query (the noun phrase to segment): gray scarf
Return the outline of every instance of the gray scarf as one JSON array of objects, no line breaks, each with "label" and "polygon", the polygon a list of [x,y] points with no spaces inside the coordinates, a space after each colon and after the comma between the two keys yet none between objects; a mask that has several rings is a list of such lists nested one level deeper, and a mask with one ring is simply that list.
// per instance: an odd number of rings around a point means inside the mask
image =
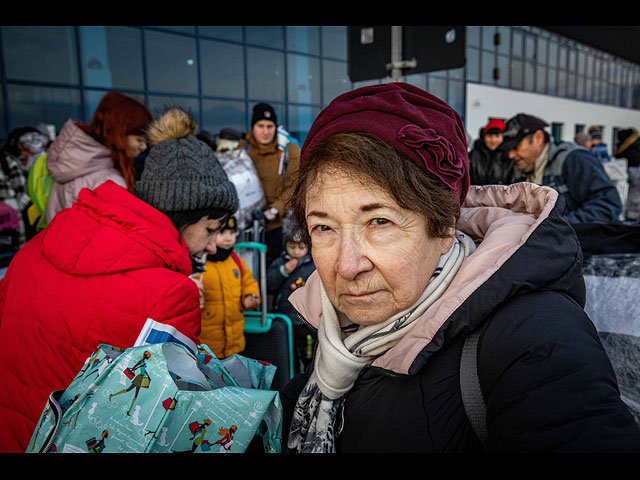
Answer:
[{"label": "gray scarf", "polygon": [[414,320],[420,317],[447,289],[463,262],[476,249],[473,241],[463,233],[456,231],[455,240],[450,250],[442,256],[420,299],[409,309],[399,313],[378,325],[362,326],[352,325],[342,328],[338,314],[330,302],[321,283],[320,287],[322,315],[318,331],[318,349],[314,363],[314,369],[295,406],[289,437],[288,447],[300,453],[335,453],[335,421],[342,398],[352,387],[362,369],[391,348],[415,325]]}]

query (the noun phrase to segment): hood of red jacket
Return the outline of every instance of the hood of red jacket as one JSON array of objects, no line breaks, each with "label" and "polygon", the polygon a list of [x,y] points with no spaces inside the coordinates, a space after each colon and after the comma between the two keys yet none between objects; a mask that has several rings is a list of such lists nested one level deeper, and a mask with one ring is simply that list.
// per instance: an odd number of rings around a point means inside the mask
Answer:
[{"label": "hood of red jacket", "polygon": [[45,257],[60,270],[76,275],[102,275],[144,268],[165,267],[188,275],[193,272],[186,244],[167,216],[131,194],[125,189],[110,180],[93,190],[84,189],[79,193],[77,201],[71,207],[58,213],[51,223],[43,232],[42,250]]}]

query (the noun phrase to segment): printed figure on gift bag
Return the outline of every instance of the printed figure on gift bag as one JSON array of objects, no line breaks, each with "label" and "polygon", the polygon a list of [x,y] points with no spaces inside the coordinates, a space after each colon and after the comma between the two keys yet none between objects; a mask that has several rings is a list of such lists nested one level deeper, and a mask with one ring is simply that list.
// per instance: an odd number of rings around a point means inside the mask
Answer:
[{"label": "printed figure on gift bag", "polygon": [[218,434],[224,437],[215,442],[215,444],[219,444],[220,448],[219,453],[224,453],[229,452],[233,443],[233,436],[237,429],[236,425],[232,425],[229,429],[220,428]]},{"label": "printed figure on gift bag", "polygon": [[105,448],[105,440],[108,436],[108,430],[104,430],[101,435],[101,439],[99,441],[94,437],[86,441],[88,453],[101,453]]},{"label": "printed figure on gift bag", "polygon": [[190,431],[194,435],[189,439],[193,441],[192,446],[190,451],[177,452],[180,453],[194,453],[199,446],[204,451],[208,451],[210,448],[208,441],[204,438],[206,434],[206,427],[211,425],[210,419],[205,419],[202,424],[196,421],[189,424]]},{"label": "printed figure on gift bag", "polygon": [[[129,387],[116,393],[110,394],[109,397],[109,401],[113,397],[130,391],[135,387],[135,393],[128,411],[126,415],[130,416],[132,407],[133,408],[134,404],[138,397],[141,388],[149,388],[150,378],[146,370],[146,360],[150,358],[151,355],[149,351],[145,351],[141,360],[132,367],[125,369],[125,374],[128,378],[133,379]],[[140,369],[140,373],[136,375],[135,374],[136,369]]]}]

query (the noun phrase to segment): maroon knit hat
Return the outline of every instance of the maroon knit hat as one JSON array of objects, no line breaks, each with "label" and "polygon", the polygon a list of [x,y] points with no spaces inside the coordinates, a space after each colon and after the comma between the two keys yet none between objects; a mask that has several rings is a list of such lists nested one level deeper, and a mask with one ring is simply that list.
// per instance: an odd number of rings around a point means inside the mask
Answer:
[{"label": "maroon knit hat", "polygon": [[359,132],[373,135],[387,143],[438,178],[448,186],[461,206],[466,196],[470,182],[469,178],[466,136],[461,117],[448,105],[436,97],[414,86],[403,83],[389,83],[359,88],[336,97],[317,117],[308,134],[301,150],[300,165],[301,169],[316,146],[334,134]]}]

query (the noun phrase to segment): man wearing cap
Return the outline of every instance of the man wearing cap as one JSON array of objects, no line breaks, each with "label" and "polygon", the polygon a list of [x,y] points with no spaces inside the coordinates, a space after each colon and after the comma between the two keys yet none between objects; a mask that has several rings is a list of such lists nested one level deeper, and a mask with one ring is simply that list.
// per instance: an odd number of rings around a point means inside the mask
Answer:
[{"label": "man wearing cap", "polygon": [[521,113],[506,121],[506,129],[503,134],[505,150],[516,165],[516,181],[526,181],[553,188],[563,195],[566,202],[565,217],[571,224],[598,222],[606,223],[616,221],[621,213],[622,207],[619,195],[614,185],[595,156],[572,142],[564,142],[554,143],[544,129],[548,124],[535,116]]},{"label": "man wearing cap", "polygon": [[591,144],[590,151],[602,162],[609,162],[610,158],[607,147],[606,143],[602,143],[602,131],[600,127],[596,126],[589,127],[589,134],[591,137]]},{"label": "man wearing cap", "polygon": [[514,165],[500,147],[503,141],[503,132],[505,128],[504,120],[496,118],[492,118],[482,129],[479,137],[474,143],[473,149],[469,152],[470,172],[470,176],[471,184],[476,185],[503,184],[509,184],[513,182],[515,169]]},{"label": "man wearing cap", "polygon": [[248,134],[245,145],[257,171],[264,192],[267,205],[263,212],[267,222],[266,226],[267,262],[279,256],[282,247],[282,218],[285,213],[285,198],[293,177],[298,172],[300,152],[297,144],[291,141],[286,147],[278,145],[277,124],[277,117],[273,107],[265,103],[258,103],[253,109],[251,125],[251,130]]}]

